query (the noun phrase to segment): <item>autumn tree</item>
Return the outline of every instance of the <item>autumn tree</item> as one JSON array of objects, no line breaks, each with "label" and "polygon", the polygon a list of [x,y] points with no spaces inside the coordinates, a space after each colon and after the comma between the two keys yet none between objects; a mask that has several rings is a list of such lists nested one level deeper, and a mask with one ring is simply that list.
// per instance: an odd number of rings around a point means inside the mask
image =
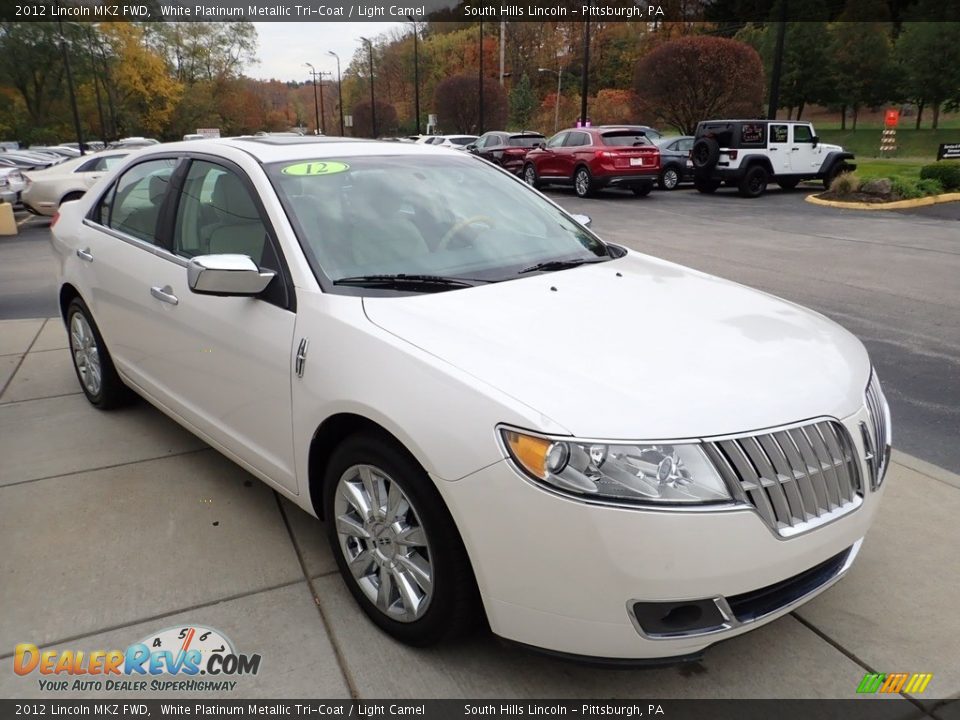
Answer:
[{"label": "autumn tree", "polygon": [[528,75],[524,73],[520,79],[514,86],[509,95],[509,121],[511,126],[518,129],[528,128],[537,106],[537,99]]},{"label": "autumn tree", "polygon": [[[434,95],[434,103],[440,127],[446,132],[477,133],[480,128],[479,105],[479,87],[478,78],[473,74],[458,74],[447,78],[437,85]],[[505,127],[507,118],[508,108],[507,96],[496,80],[484,77],[483,84],[484,114],[484,129]]]},{"label": "autumn tree", "polygon": [[398,119],[395,107],[391,104],[377,99],[375,107],[376,115],[376,135],[374,131],[372,120],[371,105],[369,100],[363,100],[355,103],[352,108],[353,124],[353,135],[360,137],[378,137],[396,135],[398,128]]},{"label": "autumn tree", "polygon": [[739,41],[719,37],[693,36],[669,41],[658,46],[637,63],[634,79],[634,88],[642,103],[662,121],[686,134],[693,134],[699,121],[713,117],[756,117],[760,111],[763,97],[764,77],[761,59],[756,50]]}]

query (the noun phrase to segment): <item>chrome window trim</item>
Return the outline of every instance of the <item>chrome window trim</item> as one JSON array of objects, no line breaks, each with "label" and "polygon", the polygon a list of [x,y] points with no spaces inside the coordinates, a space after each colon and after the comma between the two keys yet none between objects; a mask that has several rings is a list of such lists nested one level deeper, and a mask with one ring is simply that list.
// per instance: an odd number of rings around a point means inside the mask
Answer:
[{"label": "chrome window trim", "polygon": [[645,602],[692,602],[701,601],[705,598],[683,598],[672,600],[629,599],[626,603],[627,615],[637,633],[645,639],[657,641],[718,635],[729,631],[747,627],[776,616],[780,616],[788,613],[829,588],[838,581],[848,572],[859,552],[863,542],[862,537],[850,547],[843,564],[832,577],[799,598],[770,612],[747,621],[738,621],[724,596],[715,596],[709,599],[713,601],[724,620],[723,625],[699,631],[648,634],[642,629],[633,610],[634,604]]},{"label": "chrome window trim", "polygon": [[104,225],[95,222],[86,216],[82,221],[84,225],[141,249],[145,250],[156,256],[170,261],[184,268],[187,268],[187,260],[176,255],[161,247]]}]

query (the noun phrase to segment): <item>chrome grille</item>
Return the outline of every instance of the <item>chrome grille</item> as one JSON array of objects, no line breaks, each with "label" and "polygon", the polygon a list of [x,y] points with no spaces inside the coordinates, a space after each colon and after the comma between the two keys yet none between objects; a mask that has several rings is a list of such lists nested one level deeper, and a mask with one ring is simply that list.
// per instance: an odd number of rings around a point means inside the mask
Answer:
[{"label": "chrome grille", "polygon": [[851,510],[860,504],[863,489],[856,450],[845,427],[836,421],[825,420],[798,427],[749,436],[705,443],[705,448],[733,492],[735,499],[752,505],[768,525],[784,536],[794,535]]},{"label": "chrome grille", "polygon": [[890,451],[890,442],[888,420],[888,406],[876,374],[872,373],[866,394],[866,402],[870,420],[870,428],[869,433],[864,431],[865,443],[868,447],[867,458],[871,472],[871,484],[873,489],[877,489],[881,484],[885,473]]}]

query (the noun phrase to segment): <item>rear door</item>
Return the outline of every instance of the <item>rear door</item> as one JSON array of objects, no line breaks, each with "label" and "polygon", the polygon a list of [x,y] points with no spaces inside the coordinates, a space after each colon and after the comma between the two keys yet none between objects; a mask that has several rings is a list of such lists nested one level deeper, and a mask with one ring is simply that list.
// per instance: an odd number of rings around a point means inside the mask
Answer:
[{"label": "rear door", "polygon": [[589,133],[581,131],[570,131],[559,154],[559,170],[561,175],[572,179],[575,169],[581,161],[588,163],[593,154],[592,146],[592,139]]},{"label": "rear door", "polygon": [[775,175],[788,175],[792,173],[792,154],[789,139],[789,126],[785,124],[770,124],[768,136],[768,153]]}]

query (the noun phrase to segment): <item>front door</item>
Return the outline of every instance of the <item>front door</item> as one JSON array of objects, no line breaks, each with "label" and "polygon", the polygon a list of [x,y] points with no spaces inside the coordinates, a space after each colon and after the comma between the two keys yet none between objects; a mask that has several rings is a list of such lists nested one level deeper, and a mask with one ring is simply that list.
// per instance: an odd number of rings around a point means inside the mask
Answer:
[{"label": "front door", "polygon": [[822,149],[818,144],[815,148],[813,140],[814,135],[812,126],[804,124],[799,124],[792,127],[793,134],[791,148],[793,163],[793,172],[806,175],[814,175],[818,172],[823,160]]}]

